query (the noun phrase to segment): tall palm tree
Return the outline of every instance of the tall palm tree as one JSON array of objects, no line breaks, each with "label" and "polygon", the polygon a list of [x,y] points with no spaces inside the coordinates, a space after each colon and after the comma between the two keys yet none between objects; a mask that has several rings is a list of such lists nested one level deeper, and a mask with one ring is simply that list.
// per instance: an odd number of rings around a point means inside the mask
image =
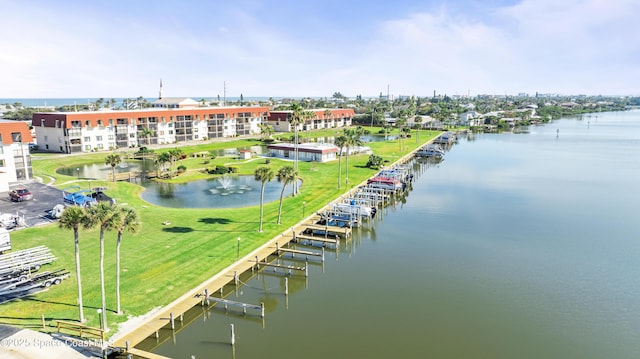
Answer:
[{"label": "tall palm tree", "polygon": [[116,183],[116,180],[115,167],[122,162],[122,157],[118,154],[112,153],[114,154],[107,155],[105,159],[105,163],[106,165],[110,165],[112,168],[112,181]]},{"label": "tall palm tree", "polygon": [[181,148],[175,148],[168,151],[168,152],[170,156],[170,172],[172,172],[174,163],[176,161],[183,158],[184,152]]},{"label": "tall palm tree", "polygon": [[421,128],[422,122],[422,116],[418,115],[416,115],[414,119],[414,121],[416,125],[416,142],[419,142],[419,129]]},{"label": "tall palm tree", "polygon": [[156,156],[155,162],[156,168],[156,177],[160,177],[159,176],[158,172],[159,168],[164,166],[164,164],[172,162],[171,161],[171,155],[167,152],[162,152]]},{"label": "tall palm tree", "polygon": [[117,206],[109,202],[99,202],[99,203],[86,209],[87,216],[86,219],[86,226],[92,228],[96,226],[100,226],[100,271],[101,293],[101,307],[103,315],[102,318],[102,328],[107,331],[107,321],[105,284],[104,271],[104,232],[109,231],[116,228],[118,223],[120,223],[120,216],[121,214],[118,210]]},{"label": "tall palm tree", "polygon": [[120,300],[120,250],[123,233],[125,231],[136,234],[141,225],[139,216],[134,208],[129,208],[119,207],[120,215],[120,221],[117,225],[117,232],[118,232],[116,248],[116,313],[122,314]]},{"label": "tall palm tree", "polygon": [[347,151],[346,156],[345,182],[347,186],[349,185],[348,170],[349,168],[348,161],[350,153],[350,148],[354,146],[359,146],[363,144],[360,137],[362,131],[354,129],[344,129],[343,131],[346,138],[345,146]]},{"label": "tall palm tree", "polygon": [[283,185],[280,196],[279,209],[278,213],[277,224],[281,224],[281,215],[283,200],[283,196],[287,185],[292,182],[297,180],[297,173],[292,166],[285,166],[280,168],[276,174],[278,182],[282,182]]},{"label": "tall palm tree", "polygon": [[[314,112],[309,111],[305,111],[299,103],[292,103],[291,108],[292,113],[289,118],[289,122],[294,126],[294,167],[295,171],[299,171],[298,164],[298,129],[299,125],[305,123],[307,119],[309,119],[315,116]],[[294,197],[298,192],[297,182],[294,182]]]},{"label": "tall palm tree", "polygon": [[85,317],[84,319],[83,306],[81,278],[79,243],[79,238],[78,229],[85,221],[85,211],[83,207],[75,206],[70,206],[65,209],[60,218],[59,223],[59,227],[62,229],[72,229],[74,233],[75,257],[76,275],[78,294],[79,321],[82,323],[86,321]]},{"label": "tall palm tree", "polygon": [[323,113],[325,117],[325,129],[327,124],[327,122],[332,116],[333,114],[331,110],[329,109],[325,109],[325,111]]},{"label": "tall palm tree", "polygon": [[342,135],[337,137],[336,138],[334,142],[335,146],[338,147],[338,153],[339,165],[338,170],[339,168],[338,179],[338,188],[341,188],[341,163],[342,151],[348,140],[346,136]]},{"label": "tall palm tree", "polygon": [[145,138],[146,138],[147,145],[150,145],[150,137],[154,136],[155,134],[155,133],[152,129],[148,128],[144,128],[140,131],[139,136]]},{"label": "tall palm tree", "polygon": [[268,166],[259,166],[255,169],[254,176],[255,180],[262,182],[261,188],[260,207],[260,217],[259,232],[262,232],[263,216],[263,209],[264,191],[266,182],[269,182],[274,179],[275,175],[273,169]]}]

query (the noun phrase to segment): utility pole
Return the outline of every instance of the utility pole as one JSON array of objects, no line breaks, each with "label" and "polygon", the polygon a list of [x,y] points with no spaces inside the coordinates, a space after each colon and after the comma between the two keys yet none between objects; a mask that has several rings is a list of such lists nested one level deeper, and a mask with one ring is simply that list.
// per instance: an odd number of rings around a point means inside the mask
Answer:
[{"label": "utility pole", "polygon": [[223,106],[226,106],[226,81],[224,81],[223,84]]}]

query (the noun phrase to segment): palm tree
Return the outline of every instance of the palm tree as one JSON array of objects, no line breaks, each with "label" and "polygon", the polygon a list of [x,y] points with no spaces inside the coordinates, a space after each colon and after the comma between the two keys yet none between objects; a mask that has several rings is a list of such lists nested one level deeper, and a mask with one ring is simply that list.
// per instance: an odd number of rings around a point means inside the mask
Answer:
[{"label": "palm tree", "polygon": [[165,163],[167,163],[171,162],[171,155],[167,152],[162,152],[156,156],[155,162],[156,168],[156,177],[159,177],[158,171],[160,166],[164,166]]},{"label": "palm tree", "polygon": [[416,142],[419,142],[419,128],[420,130],[423,119],[422,121],[422,116],[418,115],[416,115],[414,119],[414,121],[416,125]]},{"label": "palm tree", "polygon": [[82,323],[87,320],[84,318],[83,307],[81,276],[80,266],[79,243],[79,236],[78,232],[79,226],[85,222],[85,213],[84,208],[77,206],[70,206],[65,209],[59,221],[59,227],[62,229],[72,229],[74,233],[75,254],[76,276],[78,292],[79,321]]},{"label": "palm tree", "polygon": [[268,166],[259,166],[255,169],[254,176],[255,180],[261,181],[262,185],[261,186],[260,209],[260,217],[259,232],[262,232],[263,216],[263,209],[264,191],[266,182],[269,182],[274,179],[275,175],[273,169]]},{"label": "palm tree", "polygon": [[360,138],[362,131],[357,129],[344,129],[343,131],[346,138],[345,146],[347,151],[346,155],[346,159],[345,182],[347,186],[349,185],[348,172],[349,167],[348,163],[348,159],[350,154],[350,148],[353,146],[359,146],[363,144]]},{"label": "palm tree", "polygon": [[120,217],[121,213],[118,210],[117,206],[109,202],[98,202],[98,204],[87,208],[86,227],[91,228],[98,226],[100,227],[100,271],[101,293],[102,304],[101,308],[103,313],[102,320],[102,328],[107,331],[105,282],[104,273],[104,232],[114,229],[120,221]]},{"label": "palm tree", "polygon": [[109,155],[105,158],[105,164],[108,165],[112,166],[112,181],[116,183],[116,180],[115,167],[122,162],[122,159],[120,155],[114,153]]},{"label": "palm tree", "polygon": [[120,302],[120,251],[122,236],[124,231],[136,234],[141,224],[139,216],[135,209],[131,208],[126,208],[120,207],[120,221],[117,228],[118,234],[117,238],[116,251],[116,313],[122,314]]},{"label": "palm tree", "polygon": [[277,224],[281,224],[281,214],[283,201],[283,197],[286,186],[294,181],[297,181],[297,173],[292,166],[284,166],[279,169],[276,175],[278,182],[282,182],[283,184],[282,190],[280,196],[279,208],[278,215]]},{"label": "palm tree", "polygon": [[325,129],[326,127],[326,121],[330,119],[331,118],[333,114],[331,110],[329,109],[325,109],[324,113],[323,113],[325,117]]},{"label": "palm tree", "polygon": [[140,131],[139,136],[145,138],[146,138],[147,146],[150,145],[150,137],[154,136],[155,134],[155,133],[152,129],[148,128],[144,128]]},{"label": "palm tree", "polygon": [[[289,118],[290,123],[294,126],[294,168],[297,173],[298,169],[298,129],[299,125],[305,123],[307,119],[314,117],[316,115],[310,111],[305,111],[299,103],[292,103],[291,108],[292,112]],[[294,182],[294,197],[298,191],[297,182]]]},{"label": "palm tree", "polygon": [[170,172],[174,171],[173,170],[173,166],[174,162],[178,160],[183,158],[184,152],[181,148],[175,148],[168,151],[168,152],[170,156]]},{"label": "palm tree", "polygon": [[342,152],[343,148],[347,142],[347,137],[343,135],[336,137],[335,141],[334,142],[335,146],[337,146],[339,151],[338,153],[339,165],[338,170],[339,168],[338,179],[338,188],[341,188],[341,160]]}]

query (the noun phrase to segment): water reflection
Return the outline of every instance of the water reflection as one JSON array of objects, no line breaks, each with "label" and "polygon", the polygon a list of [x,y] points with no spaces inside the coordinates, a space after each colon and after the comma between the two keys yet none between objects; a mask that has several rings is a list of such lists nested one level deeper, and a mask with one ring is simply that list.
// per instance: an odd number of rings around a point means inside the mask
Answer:
[{"label": "water reflection", "polygon": [[[179,184],[153,181],[142,181],[142,185],[145,189],[141,196],[143,200],[159,206],[177,208],[228,208],[259,205],[260,199],[261,182],[255,180],[253,176],[247,175],[241,176],[226,175],[216,179],[202,180]],[[272,181],[265,184],[264,199],[265,203],[279,199],[282,188],[282,183]],[[285,196],[291,193],[285,190]]]}]

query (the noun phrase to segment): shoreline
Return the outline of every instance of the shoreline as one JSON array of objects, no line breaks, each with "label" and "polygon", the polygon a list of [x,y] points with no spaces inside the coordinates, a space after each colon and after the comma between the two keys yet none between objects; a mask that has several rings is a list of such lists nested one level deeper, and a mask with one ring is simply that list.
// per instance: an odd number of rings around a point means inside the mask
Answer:
[{"label": "shoreline", "polygon": [[[292,230],[300,234],[300,228],[306,225],[308,221],[327,208],[367,183],[368,178],[353,186],[318,210],[303,219],[290,228],[271,239],[234,263],[223,269],[167,305],[152,310],[142,316],[134,317],[120,324],[115,334],[109,338],[110,347],[117,350],[123,350],[134,347],[170,323],[169,319],[178,317],[203,301],[199,297],[207,290],[209,294],[218,291],[223,287],[234,280],[234,273],[241,274],[253,267],[256,256],[260,262],[276,251],[276,243],[280,246],[287,244],[293,239]],[[416,152],[423,146],[433,142],[437,135],[404,155],[384,168],[390,168],[407,162],[407,160],[413,158]]]}]

